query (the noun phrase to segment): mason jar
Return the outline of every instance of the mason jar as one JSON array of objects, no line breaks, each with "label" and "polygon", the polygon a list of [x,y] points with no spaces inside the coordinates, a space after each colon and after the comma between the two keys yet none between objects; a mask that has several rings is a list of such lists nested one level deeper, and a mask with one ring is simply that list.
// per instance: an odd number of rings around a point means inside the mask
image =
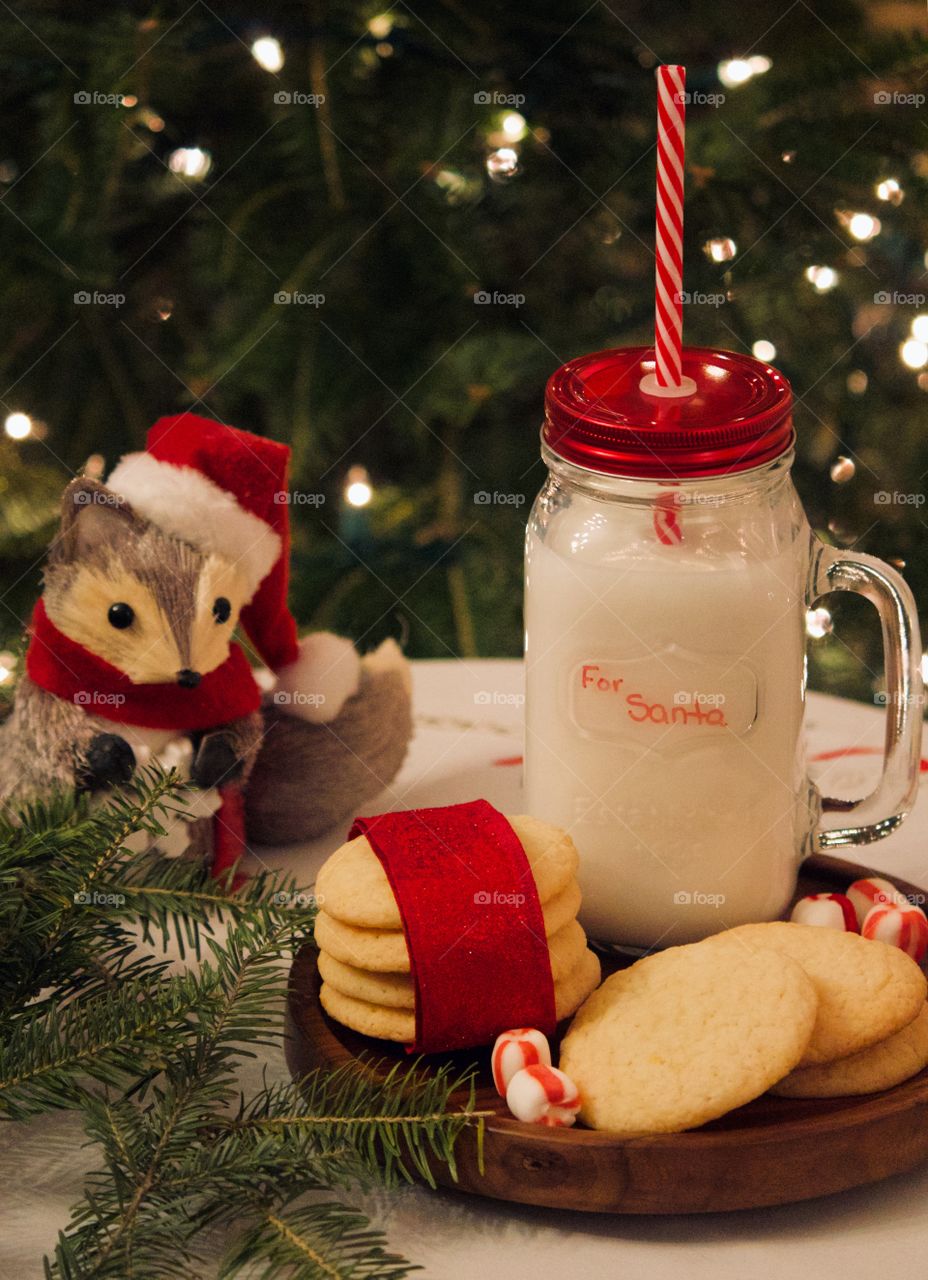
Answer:
[{"label": "mason jar", "polygon": [[[827,546],[813,535],[792,482],[793,434],[790,385],[780,372],[745,355],[719,350],[685,349],[683,371],[697,386],[693,395],[673,398],[648,394],[639,385],[653,370],[653,349],[612,350],[578,358],[559,369],[548,382],[541,452],[549,474],[529,517],[526,545],[525,614],[526,704],[525,777],[527,811],[568,829],[580,852],[581,922],[595,940],[644,949],[692,941],[731,925],[778,918],[790,903],[801,860],[814,850],[873,841],[896,828],[913,804],[918,781],[922,696],[917,615],[909,588],[892,568],[871,556]],[[820,795],[808,774],[802,733],[806,690],[806,612],[824,593],[855,590],[873,601],[881,615],[885,651],[887,727],[882,779],[874,794],[857,801],[832,801]]]}]

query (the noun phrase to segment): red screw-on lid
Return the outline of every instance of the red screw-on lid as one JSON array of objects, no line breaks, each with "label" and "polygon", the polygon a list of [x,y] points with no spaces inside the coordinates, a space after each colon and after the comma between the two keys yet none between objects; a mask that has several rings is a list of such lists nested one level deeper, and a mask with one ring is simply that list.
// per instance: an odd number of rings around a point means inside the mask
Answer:
[{"label": "red screw-on lid", "polygon": [[742,353],[704,348],[683,349],[683,375],[694,380],[697,390],[690,396],[662,397],[645,394],[638,386],[644,376],[655,373],[654,348],[638,347],[602,351],[574,359],[561,367],[550,377],[546,391],[546,414],[542,440],[556,454],[570,463],[602,473],[651,479],[676,479],[734,474],[769,462],[790,448],[793,438],[790,385],[785,377],[775,369]]}]

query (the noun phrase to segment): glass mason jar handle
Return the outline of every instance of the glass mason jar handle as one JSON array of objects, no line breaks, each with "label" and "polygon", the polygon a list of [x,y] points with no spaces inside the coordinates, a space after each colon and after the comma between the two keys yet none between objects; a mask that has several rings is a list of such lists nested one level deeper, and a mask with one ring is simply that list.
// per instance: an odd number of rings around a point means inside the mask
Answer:
[{"label": "glass mason jar handle", "polygon": [[838,551],[819,543],[814,557],[810,582],[813,599],[837,590],[855,591],[875,604],[881,619],[884,652],[886,713],[884,760],[881,780],[874,791],[860,800],[850,801],[822,798],[817,844],[821,850],[843,845],[867,844],[887,836],[899,826],[913,806],[918,788],[924,698],[921,671],[921,649],[918,618],[912,591],[898,573],[875,557],[849,551]]}]

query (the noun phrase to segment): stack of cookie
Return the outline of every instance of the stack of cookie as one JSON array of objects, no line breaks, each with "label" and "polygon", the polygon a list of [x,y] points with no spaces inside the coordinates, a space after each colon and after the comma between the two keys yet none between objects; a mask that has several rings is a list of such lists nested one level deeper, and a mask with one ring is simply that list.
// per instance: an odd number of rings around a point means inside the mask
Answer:
[{"label": "stack of cookie", "polygon": [[[315,885],[320,906],[315,929],[322,982],[320,1000],[327,1013],[342,1024],[367,1035],[407,1044],[415,1038],[415,996],[408,952],[399,909],[380,861],[363,834],[340,847],[323,865]],[[576,878],[579,857],[572,841],[563,831],[530,816],[508,818],[525,852],[535,882],[549,948],[557,1019],[572,1015],[600,982],[600,962],[587,947],[586,936],[576,918],[582,896]]]},{"label": "stack of cookie", "polygon": [[562,1043],[560,1066],[579,1087],[582,1120],[593,1127],[628,1136],[676,1132],[704,1124],[768,1091],[788,1097],[826,1097],[874,1092],[895,1086],[928,1066],[928,1023],[926,978],[916,963],[899,949],[852,933],[796,923],[777,922],[740,926],[696,943],[649,956],[608,979],[581,1008]]}]

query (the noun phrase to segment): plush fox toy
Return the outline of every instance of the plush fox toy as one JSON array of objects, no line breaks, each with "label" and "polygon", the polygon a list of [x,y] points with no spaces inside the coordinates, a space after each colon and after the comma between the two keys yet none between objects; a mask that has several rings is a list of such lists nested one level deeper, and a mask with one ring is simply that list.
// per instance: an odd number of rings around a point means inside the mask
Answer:
[{"label": "plush fox toy", "polygon": [[[159,420],[149,433],[145,452],[124,456],[104,484],[86,477],[73,480],[64,493],[60,530],[47,557],[43,592],[31,620],[24,676],[0,735],[0,802],[19,803],[70,785],[97,791],[129,781],[136,766],[153,761],[174,766],[194,784],[183,806],[197,820],[171,832],[163,851],[174,855],[189,849],[211,858],[217,875],[239,860],[247,838],[260,843],[285,843],[317,834],[349,816],[359,803],[389,783],[404,757],[411,730],[408,668],[393,641],[361,660],[349,640],[319,632],[299,640],[288,608],[289,542],[288,447],[196,415],[184,414]],[[268,670],[263,691],[242,648],[232,640],[237,626]]]}]

